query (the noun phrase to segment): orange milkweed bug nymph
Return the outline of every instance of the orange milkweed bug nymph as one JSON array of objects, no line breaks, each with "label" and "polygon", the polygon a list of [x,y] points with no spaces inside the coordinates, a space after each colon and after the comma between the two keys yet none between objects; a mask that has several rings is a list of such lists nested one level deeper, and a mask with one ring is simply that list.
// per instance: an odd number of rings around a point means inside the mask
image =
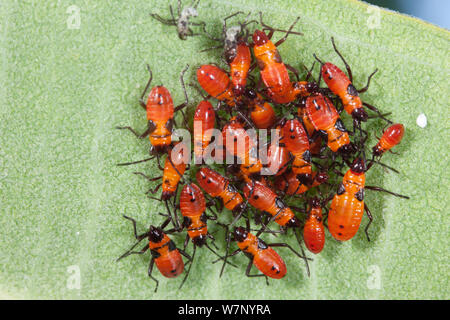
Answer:
[{"label": "orange milkweed bug nymph", "polygon": [[247,43],[243,41],[239,41],[235,49],[236,53],[225,55],[228,59],[227,61],[230,67],[230,71],[231,79],[233,94],[237,97],[241,96],[244,92],[247,80],[251,65],[251,56],[250,49]]},{"label": "orange milkweed bug nymph", "polygon": [[382,136],[379,140],[377,144],[373,148],[373,155],[376,157],[380,157],[387,151],[388,151],[398,144],[399,144],[403,137],[404,133],[404,126],[401,124],[394,124],[388,128],[384,131]]},{"label": "orange milkweed bug nymph", "polygon": [[[193,137],[194,145],[194,154],[196,159],[203,160],[204,154],[206,148],[209,144],[211,140],[212,136],[212,130],[215,125],[215,121],[216,117],[214,108],[210,102],[206,100],[202,100],[198,105],[194,113],[193,119],[194,123],[194,133]],[[196,161],[197,164],[201,161]],[[200,126],[197,125],[200,124]]]},{"label": "orange milkweed bug nymph", "polygon": [[[264,27],[263,30],[256,30],[255,31],[252,37],[253,41],[253,51],[260,71],[261,79],[265,86],[269,96],[275,103],[285,104],[294,101],[299,92],[295,90],[293,84],[289,78],[288,69],[297,74],[297,71],[283,62],[277,48],[280,45],[286,40],[289,34],[294,34],[303,35],[300,33],[292,31],[293,28],[299,19],[299,16],[290,27],[283,38],[274,44],[270,39],[271,39],[275,31],[282,31],[268,26],[262,22],[262,15],[260,12],[261,25]],[[269,30],[268,36],[264,31],[264,30]]]},{"label": "orange milkweed bug nymph", "polygon": [[[271,216],[270,220],[263,224],[261,231],[265,230],[269,222],[274,221],[281,226],[284,231],[288,228],[292,228],[293,232],[296,237],[303,255],[304,253],[300,238],[295,229],[299,229],[301,226],[300,220],[296,217],[291,208],[286,205],[280,197],[268,187],[258,181],[248,181],[243,188],[244,195],[250,204],[257,209]],[[307,260],[305,257],[305,262],[307,269],[308,277],[310,273]]]},{"label": "orange milkweed bug nymph", "polygon": [[212,40],[221,42],[221,44],[201,51],[202,52],[213,49],[220,48],[224,48],[224,57],[226,62],[230,68],[231,81],[233,94],[237,97],[241,96],[244,92],[245,87],[247,82],[247,78],[251,69],[251,54],[249,45],[247,40],[248,34],[247,25],[256,22],[255,20],[247,21],[250,15],[247,16],[244,22],[239,23],[239,26],[227,27],[227,20],[243,12],[239,11],[230,15],[223,19],[222,37],[218,38],[214,37],[204,30],[206,35]]},{"label": "orange milkweed bug nymph", "polygon": [[306,113],[310,122],[318,132],[324,132],[327,136],[328,142],[328,146],[333,152],[337,152],[343,155],[347,155],[354,152],[355,149],[350,140],[348,132],[344,126],[334,105],[326,96],[320,95],[309,96],[306,100]]},{"label": "orange milkweed bug nymph", "polygon": [[235,214],[242,212],[245,208],[245,203],[242,196],[232,184],[230,184],[230,181],[221,175],[217,172],[207,167],[202,167],[196,174],[196,179],[201,188],[213,198],[219,198],[222,202],[223,206]]},{"label": "orange milkweed bug nymph", "polygon": [[316,135],[316,130],[314,126],[309,119],[306,110],[306,98],[302,98],[301,103],[297,105],[297,115],[303,124],[307,134],[310,139],[310,151],[312,156],[320,156],[322,149],[322,136],[317,134]]},{"label": "orange milkweed bug nymph", "polygon": [[[236,253],[241,251],[248,255],[250,261],[246,270],[246,274],[248,277],[257,276],[266,276],[276,279],[280,279],[284,277],[287,271],[285,263],[277,253],[263,241],[241,227],[237,227],[234,231],[234,238],[238,243],[239,251],[235,251]],[[251,265],[255,265],[264,275],[250,275]],[[233,256],[234,252],[233,253],[228,256]]]},{"label": "orange milkweed bug nymph", "polygon": [[256,128],[261,129],[267,129],[272,127],[276,120],[276,116],[273,107],[255,90],[251,88],[247,88],[245,91],[245,95],[246,99],[244,101],[247,106],[248,106],[249,110],[250,117]]},{"label": "orange milkweed bug nymph", "polygon": [[[232,240],[237,242],[238,249],[230,254],[227,251],[225,257],[220,259],[224,259],[224,267],[227,258],[237,255],[239,252],[243,252],[250,260],[246,269],[246,276],[251,277],[265,277],[267,285],[268,283],[268,277],[275,279],[281,279],[286,275],[287,271],[286,265],[284,261],[272,247],[286,247],[301,259],[309,259],[295,251],[291,246],[285,243],[275,243],[267,244],[258,236],[262,233],[262,229],[254,236],[250,231],[250,225],[247,219],[247,228],[241,227],[236,227],[233,232],[233,239],[228,238],[228,242]],[[254,275],[250,274],[252,264],[263,273]]]},{"label": "orange milkweed bug nymph", "polygon": [[[138,236],[136,226],[136,221],[132,218],[125,216],[123,217],[133,222],[134,235],[137,241],[130,249],[117,259],[118,261],[132,254],[144,254],[147,250],[151,250],[151,258],[148,270],[149,277],[156,282],[155,292],[158,290],[159,281],[151,275],[155,264],[163,276],[170,278],[174,278],[179,276],[183,272],[185,265],[182,259],[181,254],[191,262],[192,258],[183,250],[177,248],[174,242],[166,235],[172,231],[163,231],[171,219],[167,219],[160,227],[150,226],[148,231]],[[139,251],[132,251],[144,238],[148,238],[148,243]]]},{"label": "orange milkweed bug nymph", "polygon": [[244,191],[244,195],[248,200],[251,205],[257,209],[270,214],[275,222],[284,227],[300,227],[300,222],[289,207],[285,205],[283,201],[268,187],[257,181],[251,181],[246,183],[243,190]]},{"label": "orange milkweed bug nymph", "polygon": [[303,237],[305,245],[310,252],[317,254],[321,252],[324,246],[325,242],[325,232],[323,222],[322,210],[322,206],[319,199],[315,197],[310,200],[310,206],[308,212],[308,216],[305,223],[303,230]]},{"label": "orange milkweed bug nymph", "polygon": [[[167,200],[175,196],[178,185],[183,177],[185,171],[187,167],[187,163],[189,160],[189,155],[184,155],[185,148],[170,148],[168,155],[166,158],[163,173],[161,187],[162,185],[162,189],[161,200]],[[178,142],[174,144],[174,147],[181,143],[182,144],[184,142]],[[151,191],[152,193],[156,192],[157,188]]]},{"label": "orange milkweed bug nymph", "polygon": [[[133,133],[137,138],[145,138],[148,134],[151,143],[150,154],[152,155],[156,155],[159,163],[159,155],[166,152],[172,144],[172,135],[174,123],[174,113],[186,107],[188,103],[188,98],[184,83],[183,77],[189,66],[188,64],[180,74],[180,81],[184,92],[185,102],[175,107],[174,106],[172,98],[168,90],[163,86],[159,86],[153,87],[148,96],[147,103],[143,99],[152,81],[152,73],[150,68],[147,64],[147,67],[150,73],[150,78],[141,96],[140,101],[141,106],[146,110],[148,123],[147,128],[144,133],[139,134],[132,128],[128,126],[122,127],[117,127],[117,129],[126,129]],[[153,159],[152,157],[140,161],[121,164],[124,165],[133,164],[146,161]]]},{"label": "orange milkweed bug nymph", "polygon": [[292,171],[296,174],[298,179],[304,184],[308,184],[311,178],[312,169],[311,164],[311,156],[309,140],[303,125],[298,119],[291,119],[293,120],[288,120],[284,123],[282,128],[283,132],[283,139],[282,141],[290,152],[294,157],[292,165]]},{"label": "orange milkweed bug nymph", "polygon": [[392,152],[391,149],[395,146],[400,143],[403,137],[404,133],[404,126],[401,124],[393,124],[384,131],[383,134],[377,143],[372,149],[372,157],[371,161],[367,164],[367,170],[371,168],[374,163],[379,164],[397,173],[397,170],[382,163],[377,161],[382,157],[384,153],[388,151]]},{"label": "orange milkweed bug nymph", "polygon": [[264,166],[268,171],[268,175],[272,175],[279,176],[283,174],[288,168],[288,166],[293,158],[289,151],[283,143],[279,143],[283,140],[281,126],[277,126],[276,130],[278,131],[280,137],[278,141],[272,141],[268,149],[267,154],[267,160],[268,164]]},{"label": "orange milkweed bug nymph", "polygon": [[306,184],[299,179],[297,174],[296,174],[291,170],[276,178],[275,183],[276,189],[280,191],[284,194],[291,196],[296,195],[300,195],[312,188],[320,185],[328,181],[329,176],[326,172],[322,172],[312,171],[311,178]]},{"label": "orange milkweed bug nymph", "polygon": [[257,142],[248,133],[244,128],[244,127],[237,117],[232,117],[228,123],[222,128],[223,141],[225,145],[227,152],[232,155],[238,157],[241,161],[240,169],[243,174],[250,177],[259,175],[263,166],[261,161],[258,157],[257,150]]},{"label": "orange milkweed bug nymph", "polygon": [[361,223],[362,217],[365,210],[369,219],[369,222],[365,229],[366,236],[370,242],[370,238],[368,232],[369,227],[373,220],[372,215],[368,207],[364,202],[364,196],[365,190],[371,190],[385,192],[398,197],[409,199],[409,197],[402,195],[374,186],[365,186],[365,180],[366,164],[364,158],[356,158],[344,176],[342,181],[339,185],[336,193],[333,198],[327,219],[328,223],[328,228],[332,236],[337,240],[344,241],[349,240],[354,237],[358,230]]},{"label": "orange milkweed bug nymph", "polygon": [[[211,217],[206,214],[206,202],[202,190],[194,183],[188,183],[183,188],[180,195],[180,203],[179,205],[181,213],[184,218],[182,227],[186,228],[188,233],[186,237],[183,250],[185,251],[190,239],[192,242],[194,247],[192,256],[192,260],[194,259],[197,247],[201,247],[205,246],[207,248],[217,256],[220,257],[207,243],[208,238],[214,241],[214,237],[208,232],[207,221],[210,220],[217,220],[217,216],[215,215]],[[184,284],[187,276],[186,276],[180,287]],[[187,274],[189,273],[191,266],[190,266]],[[220,225],[222,224],[216,223]]]},{"label": "orange milkweed bug nymph", "polygon": [[[220,199],[222,206],[233,212],[234,219],[228,226],[222,225],[220,226],[225,227],[226,231],[240,219],[247,207],[248,202],[246,202],[236,188],[231,184],[229,180],[210,168],[204,167],[199,170],[196,175],[197,182],[210,196]],[[227,242],[227,249],[228,251],[229,242]]]},{"label": "orange milkweed bug nymph", "polygon": [[229,77],[226,71],[214,65],[201,65],[197,70],[197,79],[201,87],[211,96],[217,99],[217,100],[225,102],[228,106],[233,107],[236,105],[235,96],[232,90],[232,85]]},{"label": "orange milkweed bug nymph", "polygon": [[367,107],[373,111],[377,112],[379,117],[390,123],[393,123],[384,117],[378,109],[371,105],[362,101],[358,94],[367,91],[372,77],[378,70],[377,68],[368,78],[367,85],[363,88],[359,90],[356,89],[353,84],[353,76],[350,67],[342,55],[338,50],[332,36],[331,40],[335,51],[344,63],[349,76],[348,76],[339,68],[330,62],[324,63],[315,55],[314,56],[319,62],[321,65],[321,76],[331,91],[341,99],[345,110],[355,120],[357,125],[361,121],[365,122],[368,118],[368,115],[363,106]]}]

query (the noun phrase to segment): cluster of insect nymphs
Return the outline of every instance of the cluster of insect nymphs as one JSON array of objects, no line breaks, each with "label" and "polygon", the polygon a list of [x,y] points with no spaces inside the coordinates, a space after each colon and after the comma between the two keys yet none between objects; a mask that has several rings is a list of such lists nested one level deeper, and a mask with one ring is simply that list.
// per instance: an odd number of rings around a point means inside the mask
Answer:
[{"label": "cluster of insect nymphs", "polygon": [[[315,61],[321,65],[317,81],[312,74],[314,65],[309,69],[304,66],[305,80],[301,80],[297,70],[283,62],[277,49],[290,35],[302,35],[293,30],[299,18],[286,30],[276,29],[264,24],[261,13],[258,20],[249,20],[249,15],[244,15],[237,26],[227,27],[228,18],[237,19],[242,12],[237,12],[223,20],[223,34],[216,37],[207,32],[205,23],[192,23],[188,18],[197,16],[197,1],[190,7],[182,9],[178,4],[178,16],[167,19],[155,14],[150,15],[162,23],[176,26],[181,39],[196,35],[204,36],[221,44],[212,48],[222,48],[229,72],[213,64],[200,65],[197,70],[197,84],[189,84],[199,91],[203,98],[198,104],[193,116],[193,123],[200,123],[200,129],[190,124],[183,109],[188,106],[189,100],[185,89],[184,76],[188,66],[181,72],[180,80],[186,101],[175,107],[168,89],[162,86],[152,87],[146,101],[145,96],[151,85],[152,73],[139,102],[147,113],[148,127],[141,135],[130,127],[118,127],[130,131],[140,138],[150,137],[150,158],[118,165],[128,165],[156,159],[163,176],[149,177],[141,172],[134,172],[151,181],[162,181],[159,185],[147,192],[148,197],[163,202],[168,213],[159,213],[167,218],[161,226],[152,226],[143,234],[137,234],[135,219],[124,216],[133,223],[135,237],[138,242],[118,260],[132,254],[142,254],[149,250],[152,256],[147,274],[158,284],[152,273],[155,264],[164,277],[178,277],[184,270],[183,255],[190,264],[181,287],[188,276],[197,247],[205,247],[216,256],[215,262],[222,263],[221,276],[226,265],[235,266],[230,258],[242,251],[250,260],[245,273],[248,277],[283,278],[287,271],[283,260],[273,248],[282,247],[289,250],[305,263],[309,275],[308,259],[303,248],[303,243],[310,252],[318,255],[325,245],[325,226],[334,239],[345,241],[352,239],[359,229],[364,210],[370,220],[364,231],[369,241],[368,229],[373,218],[364,200],[364,190],[382,191],[398,197],[409,198],[377,187],[365,185],[365,173],[375,164],[396,171],[380,161],[381,156],[401,141],[404,131],[403,125],[393,123],[375,107],[362,101],[358,94],[367,91],[373,73],[369,76],[366,87],[358,90],[353,86],[351,69],[331,39],[335,51],[345,65],[347,74],[333,64],[314,55]],[[376,145],[372,148],[370,161],[366,159],[365,144],[369,135],[363,126],[370,118],[385,122],[387,127]],[[172,141],[174,126],[174,114],[177,110],[183,114],[185,126],[193,133],[191,141]],[[226,252],[220,253],[207,227],[210,220],[225,230]],[[291,229],[299,245],[298,250],[283,242],[267,244],[261,239],[261,235],[269,233],[276,237],[286,235]],[[205,153],[214,144],[216,161],[219,150],[223,151],[219,158],[236,160],[231,164],[206,164]],[[251,136],[248,129],[275,129],[263,140]],[[187,231],[183,249],[178,248],[169,236],[178,234]],[[352,117],[353,130],[346,129],[340,117]],[[284,36],[274,43],[271,39],[276,31]],[[191,143],[196,165],[189,164]],[[144,238],[147,243],[139,252],[134,250]],[[194,244],[191,256],[185,252],[190,241]],[[257,151],[263,149],[267,149],[265,162]],[[217,139],[210,129],[218,129],[222,139]],[[236,148],[235,144],[240,138],[244,143],[244,148]],[[251,274],[252,264],[262,273]],[[161,187],[161,197],[152,197]],[[219,212],[222,220],[229,219],[226,223],[217,221]],[[160,165],[160,157],[165,157],[164,167]],[[239,249],[232,251],[233,242]],[[251,32],[250,25],[259,28]],[[291,205],[292,200],[303,205]],[[217,107],[213,106],[210,101],[217,101]],[[297,79],[292,81],[288,71]],[[191,27],[199,29],[195,33]],[[224,207],[231,212],[223,212]],[[322,79],[326,85],[321,87]]]}]

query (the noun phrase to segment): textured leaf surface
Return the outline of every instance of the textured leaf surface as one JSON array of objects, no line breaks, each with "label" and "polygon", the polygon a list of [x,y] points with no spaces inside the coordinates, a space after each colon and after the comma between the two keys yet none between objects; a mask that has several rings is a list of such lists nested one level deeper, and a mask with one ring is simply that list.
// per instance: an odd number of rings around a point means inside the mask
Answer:
[{"label": "textured leaf surface", "polygon": [[[327,238],[326,249],[312,262],[312,276],[308,279],[303,265],[288,252],[278,250],[287,261],[288,275],[266,287],[264,279],[245,278],[246,257],[235,258],[241,269],[228,268],[222,279],[218,278],[220,266],[211,264],[212,256],[208,251],[199,250],[190,277],[182,290],[178,290],[181,279],[168,280],[156,273],[160,283],[159,293],[153,294],[154,284],[146,275],[149,256],[134,256],[116,264],[115,259],[133,243],[131,225],[121,217],[123,213],[140,220],[140,229],[161,220],[157,213],[165,209],[159,204],[148,200],[143,193],[150,185],[131,174],[136,168],[119,168],[114,165],[122,161],[143,159],[148,153],[148,140],[139,141],[129,134],[113,129],[117,125],[129,125],[143,129],[146,117],[136,101],[148,77],[144,64],[149,63],[154,73],[154,84],[163,84],[170,89],[176,103],[183,100],[177,77],[187,62],[192,66],[187,77],[193,81],[195,67],[200,64],[219,60],[220,51],[198,52],[213,45],[202,36],[180,42],[174,29],[157,23],[149,18],[149,11],[168,16],[167,1],[69,1],[47,2],[6,0],[0,6],[1,101],[0,172],[1,203],[0,226],[0,298],[155,298],[162,299],[233,298],[306,299],[449,298],[449,196],[448,187],[450,40],[449,32],[416,20],[382,10],[379,28],[370,29],[367,25],[370,14],[366,4],[347,0],[325,1],[262,1],[203,1],[199,5],[200,19],[206,21],[209,29],[219,31],[220,19],[237,10],[264,12],[266,22],[285,29],[297,15],[301,16],[298,28],[304,33],[303,37],[292,36],[279,48],[284,60],[298,68],[313,61],[312,52],[341,66],[329,40],[332,35],[352,67],[357,88],[363,86],[367,77],[377,66],[380,70],[363,98],[386,112],[392,112],[392,118],[406,125],[405,141],[395,150],[401,155],[387,155],[383,160],[401,171],[400,176],[375,168],[368,174],[368,184],[381,186],[411,196],[409,201],[369,192],[366,198],[375,218],[371,232],[373,241],[368,244],[361,230],[353,240],[342,244]],[[68,29],[66,9],[73,4],[81,9],[80,29]],[[71,266],[78,266],[81,274],[81,290],[71,289],[67,284]],[[421,111],[428,117],[428,126],[422,130],[414,122]],[[151,175],[157,175],[155,164],[147,163],[137,168]],[[370,129],[381,131],[383,125],[379,122]],[[174,238],[181,246],[184,236]],[[190,97],[199,97],[193,90]]]}]

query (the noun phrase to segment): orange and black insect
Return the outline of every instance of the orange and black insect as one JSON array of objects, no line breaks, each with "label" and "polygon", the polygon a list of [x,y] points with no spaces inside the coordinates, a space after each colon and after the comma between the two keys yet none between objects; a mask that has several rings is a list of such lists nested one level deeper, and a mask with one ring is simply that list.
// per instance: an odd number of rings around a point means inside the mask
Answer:
[{"label": "orange and black insect", "polygon": [[247,132],[242,124],[237,117],[232,117],[228,123],[222,129],[223,140],[228,153],[239,158],[241,162],[240,169],[243,175],[250,177],[259,175],[263,166],[262,163],[258,157],[257,144],[251,136]]},{"label": "orange and black insect", "polygon": [[262,30],[269,30],[269,34],[267,34],[263,31],[256,29],[252,37],[253,41],[253,51],[260,71],[261,79],[266,87],[268,95],[274,102],[283,104],[291,102],[296,98],[298,91],[294,89],[293,84],[289,78],[288,69],[297,74],[296,70],[283,62],[277,48],[280,45],[286,40],[289,34],[302,34],[300,33],[291,31],[299,19],[297,18],[286,33],[284,37],[279,40],[275,44],[270,40],[276,30],[266,25],[262,21],[262,14],[261,17],[261,23],[265,29]]},{"label": "orange and black insect", "polygon": [[[233,256],[241,251],[249,257],[250,261],[246,270],[246,275],[249,277],[254,277],[263,276],[275,279],[281,279],[286,275],[287,271],[285,263],[275,250],[274,250],[262,240],[249,232],[242,227],[237,227],[234,231],[234,237],[238,244],[239,249],[228,256]],[[253,264],[263,274],[255,275],[251,275],[250,271]]]},{"label": "orange and black insect", "polygon": [[308,211],[309,212],[303,230],[303,237],[305,245],[310,252],[317,254],[321,252],[324,246],[325,242],[325,233],[323,221],[322,208],[319,198],[313,198],[310,202],[310,207]]},{"label": "orange and black insect", "polygon": [[235,49],[231,51],[227,51],[225,56],[228,63],[230,67],[231,80],[233,93],[237,97],[241,96],[244,92],[251,64],[251,55],[249,46],[246,41],[240,40],[237,44]]},{"label": "orange and black insect", "polygon": [[314,187],[318,186],[328,181],[329,175],[325,172],[320,172],[314,171],[312,172],[310,181],[306,184],[301,181],[295,173],[291,170],[292,171],[287,172],[281,176],[277,177],[275,181],[275,188],[283,193],[291,196],[295,195],[299,195],[304,193],[310,189]]},{"label": "orange and black insect", "polygon": [[306,98],[302,98],[300,103],[297,106],[297,115],[299,119],[301,119],[305,129],[309,137],[311,137],[316,130],[314,126],[309,119],[306,110]]},{"label": "orange and black insect", "polygon": [[201,87],[211,96],[217,99],[217,100],[225,102],[228,106],[233,107],[236,105],[236,98],[234,94],[232,89],[232,85],[229,77],[226,71],[214,65],[201,65],[197,70],[197,79]]},{"label": "orange and black insect", "polygon": [[334,49],[344,63],[346,67],[349,77],[342,70],[332,63],[324,63],[315,56],[315,57],[321,64],[321,75],[330,90],[340,98],[343,104],[345,111],[355,120],[359,122],[362,121],[367,121],[368,115],[364,108],[364,106],[378,113],[379,116],[391,124],[391,121],[387,119],[380,113],[378,109],[371,105],[363,102],[358,94],[367,91],[372,77],[378,70],[377,68],[368,78],[367,85],[363,88],[359,90],[356,89],[353,84],[353,78],[351,70],[345,59],[337,49],[333,38],[331,38]]},{"label": "orange and black insect", "polygon": [[334,105],[326,96],[320,94],[318,95],[311,96],[306,99],[306,113],[309,119],[310,123],[314,126],[315,130],[327,134],[328,146],[333,152],[337,152],[344,155],[349,154],[354,152],[354,146],[351,144],[348,132],[344,126]]},{"label": "orange and black insect", "polygon": [[354,237],[358,230],[361,223],[362,217],[365,210],[369,219],[369,222],[365,229],[366,234],[369,241],[368,229],[373,220],[372,215],[368,207],[364,203],[364,195],[365,189],[385,192],[398,197],[409,199],[409,197],[388,191],[379,187],[369,186],[365,186],[365,177],[366,165],[364,159],[356,158],[344,176],[342,183],[339,184],[336,195],[334,195],[328,215],[328,228],[332,236],[336,239],[342,241],[349,240]]},{"label": "orange and black insect", "polygon": [[235,214],[241,213],[245,208],[245,203],[242,196],[230,182],[230,181],[221,175],[217,172],[207,167],[202,167],[196,174],[196,179],[201,188],[207,192],[211,197],[218,198],[222,201],[223,206]]},{"label": "orange and black insect", "polygon": [[292,158],[288,150],[284,144],[279,142],[279,141],[283,140],[282,130],[280,125],[276,129],[280,137],[278,141],[273,141],[270,145],[267,152],[267,165],[264,166],[268,173],[265,174],[278,176],[283,174],[287,170]]},{"label": "orange and black insect", "polygon": [[[233,212],[234,218],[230,224],[226,225],[219,223],[218,224],[225,228],[227,234],[230,227],[234,225],[242,216],[247,206],[248,202],[244,202],[243,198],[230,182],[218,173],[208,168],[203,168],[197,172],[196,177],[199,184],[209,195],[215,198],[219,198],[221,200],[221,204]],[[228,250],[229,244],[228,240],[226,250]],[[223,266],[220,274],[222,274],[224,266]],[[223,263],[226,264],[226,258]]]},{"label": "orange and black insect", "polygon": [[[243,252],[250,260],[246,270],[246,276],[251,277],[265,277],[267,282],[269,277],[275,279],[281,279],[286,275],[287,271],[286,265],[283,260],[272,247],[284,247],[289,249],[297,256],[302,259],[306,258],[295,251],[292,247],[285,243],[276,243],[266,244],[263,240],[259,238],[261,231],[254,235],[250,232],[250,226],[247,221],[247,229],[243,227],[235,227],[232,240],[237,241],[238,249],[230,254],[225,256],[224,261],[229,257],[236,256],[239,252]],[[253,264],[262,274],[251,275],[250,272]]]},{"label": "orange and black insect", "polygon": [[[269,221],[262,222],[263,227],[260,232],[266,229],[268,224],[272,221],[274,221],[281,226],[281,227],[284,232],[288,228],[296,229],[300,228],[301,224],[300,220],[295,215],[291,209],[283,201],[276,193],[262,183],[257,181],[250,181],[245,184],[243,191],[246,198],[251,205],[262,212],[267,214],[271,217]],[[303,254],[304,255],[303,249],[301,245],[301,239],[295,230],[292,230],[298,241]],[[309,274],[309,265],[305,256],[305,261],[307,268],[308,276]]]},{"label": "orange and black insect", "polygon": [[276,116],[272,106],[258,93],[252,88],[247,88],[245,92],[245,96],[246,98],[245,102],[249,109],[250,117],[256,128],[261,129],[267,129],[272,127],[276,120]]},{"label": "orange and black insect", "polygon": [[317,134],[315,128],[309,119],[306,112],[306,98],[301,98],[300,102],[297,106],[297,111],[298,117],[302,122],[307,134],[310,139],[310,151],[312,156],[320,156],[322,149],[322,136]]},{"label": "orange and black insect", "polygon": [[[168,278],[174,278],[179,276],[183,271],[185,265],[181,256],[182,255],[192,262],[192,259],[184,250],[178,249],[173,241],[168,237],[167,233],[170,233],[171,231],[164,232],[163,230],[167,225],[171,219],[167,219],[160,227],[150,226],[148,231],[140,235],[137,234],[136,221],[132,218],[125,216],[123,217],[133,222],[134,234],[137,241],[129,250],[116,260],[118,261],[132,254],[144,254],[147,250],[151,250],[151,258],[148,271],[149,277],[156,282],[155,292],[157,291],[159,282],[156,278],[151,275],[155,264],[162,275]],[[148,238],[148,243],[139,251],[132,251],[144,238]]]},{"label": "orange and black insect", "polygon": [[243,95],[249,73],[251,70],[251,54],[249,45],[247,40],[248,36],[248,30],[246,27],[251,23],[256,22],[255,20],[247,21],[250,15],[250,13],[244,21],[239,23],[239,26],[227,27],[227,20],[244,12],[238,11],[228,16],[223,20],[222,37],[218,38],[205,31],[205,35],[212,40],[220,42],[222,44],[201,51],[205,51],[218,48],[224,49],[224,58],[230,68],[230,72],[232,85],[232,90],[235,96],[238,97]]},{"label": "orange and black insect", "polygon": [[400,143],[403,137],[404,133],[404,126],[401,124],[394,124],[388,128],[384,131],[382,136],[378,142],[373,148],[373,157],[380,157],[387,151],[391,150],[395,146]]},{"label": "orange and black insect", "polygon": [[212,129],[214,129],[215,123],[215,111],[211,103],[206,100],[202,100],[198,105],[196,109],[193,117],[194,131],[194,154],[196,158],[196,163],[200,163],[202,162],[197,160],[203,159],[205,149],[209,144],[211,140],[212,134]]},{"label": "orange and black insect", "polygon": [[[336,194],[333,199],[328,216],[328,228],[332,236],[337,240],[344,241],[351,239],[355,235],[359,228],[364,211],[365,205],[364,207],[365,165],[363,159],[357,158],[344,176],[342,184],[340,183]],[[365,230],[368,237],[367,230],[373,218],[370,211],[366,211],[370,221]]]},{"label": "orange and black insect", "polygon": [[[189,160],[189,156],[184,153],[185,148],[177,148],[184,142],[177,142],[173,147],[177,146],[176,150],[171,148],[165,161],[162,179],[162,191],[161,200],[167,200],[173,197],[176,193],[179,183],[182,178],[187,167],[187,163]],[[158,187],[151,192],[155,193]]]},{"label": "orange and black insect", "polygon": [[283,132],[283,142],[286,147],[294,157],[292,165],[292,171],[296,174],[298,179],[304,184],[309,184],[311,177],[312,170],[311,163],[311,156],[309,140],[308,136],[301,122],[297,119],[292,119],[285,122],[282,128]]},{"label": "orange and black insect", "polygon": [[[139,138],[145,138],[148,134],[149,136],[152,147],[150,150],[150,154],[155,154],[159,157],[159,153],[165,153],[171,145],[172,134],[174,122],[174,113],[188,105],[188,98],[184,83],[183,77],[189,66],[186,67],[182,72],[180,78],[186,101],[174,108],[174,106],[172,98],[168,90],[163,86],[159,86],[153,87],[148,96],[146,104],[143,99],[152,81],[152,74],[151,69],[147,66],[150,73],[150,77],[142,95],[140,101],[142,107],[146,110],[148,123],[147,128],[144,133],[138,134],[135,130],[128,126],[124,127],[118,127],[118,129],[125,129],[129,130]],[[150,161],[151,158],[145,159]]]},{"label": "orange and black insect", "polygon": [[320,88],[315,80],[309,82],[308,79],[312,76],[311,72],[314,67],[315,63],[314,62],[310,70],[307,69],[308,73],[306,81],[302,81],[294,83],[294,88],[298,90],[300,99],[298,103],[296,104],[298,117],[301,120],[310,140],[310,149],[311,155],[317,156],[321,154],[322,136],[315,134],[316,130],[314,126],[309,119],[306,110],[306,102],[308,97],[312,96],[323,95],[328,97],[332,96],[332,92],[327,88]]},{"label": "orange and black insect", "polygon": [[392,152],[391,149],[395,146],[400,143],[403,137],[404,133],[404,126],[401,124],[394,124],[389,127],[384,131],[382,136],[379,140],[377,144],[372,148],[372,157],[371,161],[367,164],[367,171],[371,168],[374,163],[376,163],[397,173],[397,170],[387,165],[380,162],[379,160],[383,155],[386,151]]},{"label": "orange and black insect", "polygon": [[250,181],[245,184],[243,191],[244,195],[252,206],[261,211],[269,214],[276,223],[283,227],[291,227],[296,228],[300,227],[300,222],[291,209],[268,187],[257,181]]},{"label": "orange and black insect", "polygon": [[207,228],[206,202],[203,193],[197,185],[193,183],[189,183],[184,186],[180,195],[180,207],[181,213],[184,217],[183,226],[188,228],[188,234],[186,240],[187,242],[190,238],[195,246],[202,246],[206,244],[206,241],[209,235]]},{"label": "orange and black insect", "polygon": [[[293,93],[292,91],[293,96],[299,98],[299,102],[300,102],[297,106],[304,109],[306,98],[312,95],[322,94],[328,96],[326,97],[334,98],[335,96],[329,88],[321,88],[318,83],[313,77],[311,73],[315,65],[315,61],[309,70],[305,65],[304,67],[307,72],[307,78],[303,81],[297,81],[293,83]],[[304,112],[300,112],[300,108],[298,114],[301,119]],[[297,72],[294,68],[293,72]],[[312,77],[312,81],[308,80]]]},{"label": "orange and black insect", "polygon": [[177,12],[178,16],[177,19],[174,15],[173,9],[171,5],[169,6],[171,18],[167,19],[163,18],[157,14],[152,13],[150,16],[162,23],[168,25],[176,26],[179,38],[182,40],[186,40],[188,36],[193,36],[200,35],[199,33],[195,33],[189,26],[203,26],[206,24],[203,22],[193,22],[189,20],[193,17],[197,17],[198,15],[197,8],[200,0],[193,0],[192,4],[181,9],[181,0],[178,0]]},{"label": "orange and black insect", "polygon": [[[194,183],[188,183],[183,188],[180,195],[180,203],[179,205],[181,213],[184,218],[182,226],[187,229],[187,235],[184,244],[184,249],[185,251],[190,239],[194,246],[192,257],[192,261],[194,259],[197,247],[206,247],[217,256],[220,257],[207,243],[208,238],[214,241],[214,237],[208,232],[207,221],[210,220],[216,220],[217,218],[215,215],[211,217],[207,215],[205,211],[207,206],[204,195],[200,188]],[[222,224],[216,223],[220,225]]]}]

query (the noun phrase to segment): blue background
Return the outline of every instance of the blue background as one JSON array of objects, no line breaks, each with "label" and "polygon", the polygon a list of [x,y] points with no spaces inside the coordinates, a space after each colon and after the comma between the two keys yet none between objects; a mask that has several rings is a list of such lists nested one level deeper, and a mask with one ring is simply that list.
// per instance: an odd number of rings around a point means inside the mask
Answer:
[{"label": "blue background", "polygon": [[426,21],[447,29],[450,30],[450,21],[449,17],[450,7],[450,0],[366,0],[366,2],[377,5],[378,6],[387,8],[414,16]]}]

